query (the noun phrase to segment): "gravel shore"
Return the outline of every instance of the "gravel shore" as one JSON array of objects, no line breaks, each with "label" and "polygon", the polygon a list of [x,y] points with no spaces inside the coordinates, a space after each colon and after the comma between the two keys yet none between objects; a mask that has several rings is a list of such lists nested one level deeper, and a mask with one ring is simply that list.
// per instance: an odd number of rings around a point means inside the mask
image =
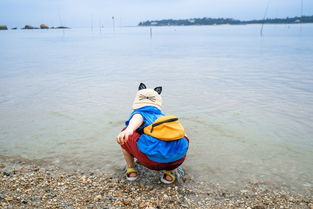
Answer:
[{"label": "gravel shore", "polygon": [[122,171],[115,175],[110,175],[95,171],[84,172],[77,170],[69,170],[41,161],[31,161],[23,159],[0,156],[0,208],[64,208],[68,209],[79,208],[97,208],[101,209],[118,208],[163,209],[172,208],[243,208],[247,209],[284,208],[296,208],[313,209],[313,190],[311,187],[303,194],[299,194],[283,188],[274,188],[263,183],[250,183],[235,191],[231,191],[224,188],[204,182],[196,182],[187,175],[172,185],[165,185],[159,182],[159,174],[148,170],[140,166],[140,178],[134,182],[130,182],[126,181]]}]

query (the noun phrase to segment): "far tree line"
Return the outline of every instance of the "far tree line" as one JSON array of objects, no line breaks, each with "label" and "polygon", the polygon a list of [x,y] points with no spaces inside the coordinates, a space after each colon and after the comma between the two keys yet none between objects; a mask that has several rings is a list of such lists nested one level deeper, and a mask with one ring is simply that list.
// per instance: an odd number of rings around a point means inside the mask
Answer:
[{"label": "far tree line", "polygon": [[250,20],[244,21],[236,19],[230,18],[206,18],[208,17],[201,18],[181,19],[177,20],[173,19],[155,20],[150,20],[141,22],[137,25],[142,26],[168,26],[175,25],[173,26],[194,25],[217,25],[228,24],[232,25],[249,24],[286,24],[307,23],[313,23],[313,15],[311,16],[305,16],[288,18],[269,18],[261,20]]}]

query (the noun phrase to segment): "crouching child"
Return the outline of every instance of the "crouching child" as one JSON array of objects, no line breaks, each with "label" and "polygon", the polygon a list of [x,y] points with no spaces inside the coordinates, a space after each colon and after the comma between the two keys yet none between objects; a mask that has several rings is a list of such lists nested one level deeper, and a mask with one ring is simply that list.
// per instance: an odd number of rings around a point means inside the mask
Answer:
[{"label": "crouching child", "polygon": [[174,182],[179,176],[181,169],[179,166],[185,161],[189,145],[189,140],[185,135],[184,129],[176,117],[172,115],[165,116],[161,111],[162,105],[162,99],[161,97],[162,87],[157,87],[153,89],[147,89],[145,85],[141,83],[135,98],[132,109],[133,110],[129,118],[125,123],[126,127],[119,133],[116,139],[121,146],[125,161],[127,165],[126,178],[131,181],[136,180],[140,175],[135,163],[134,158],[142,165],[152,170],[163,170],[163,174],[161,180],[163,183],[170,184]]}]

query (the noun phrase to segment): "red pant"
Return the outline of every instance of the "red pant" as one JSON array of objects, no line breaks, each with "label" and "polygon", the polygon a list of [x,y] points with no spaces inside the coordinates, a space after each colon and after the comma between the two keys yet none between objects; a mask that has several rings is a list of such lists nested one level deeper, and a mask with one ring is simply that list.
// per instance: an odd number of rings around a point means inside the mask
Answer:
[{"label": "red pant", "polygon": [[[146,167],[153,170],[172,170],[176,168],[181,165],[184,161],[186,157],[186,155],[182,158],[178,160],[171,162],[167,163],[163,163],[155,162],[151,160],[143,153],[139,150],[136,143],[140,136],[136,131],[133,135],[128,138],[128,139],[121,147],[138,160],[140,163],[141,164]],[[185,138],[189,141],[189,140],[186,136]]]}]

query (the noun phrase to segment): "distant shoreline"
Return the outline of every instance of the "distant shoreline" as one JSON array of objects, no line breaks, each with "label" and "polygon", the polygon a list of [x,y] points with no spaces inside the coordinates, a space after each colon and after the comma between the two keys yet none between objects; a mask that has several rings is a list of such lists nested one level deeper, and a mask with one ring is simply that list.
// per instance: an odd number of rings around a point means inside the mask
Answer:
[{"label": "distant shoreline", "polygon": [[203,18],[177,19],[152,20],[144,21],[139,23],[138,26],[182,26],[203,25],[238,25],[259,24],[296,24],[309,23],[313,23],[313,15],[311,16],[305,16],[288,18],[277,18],[271,19],[269,18],[261,20],[250,20],[244,21],[231,18],[209,18],[205,17]]},{"label": "distant shoreline", "polygon": [[[70,27],[62,26],[56,26],[48,27],[48,26],[44,24],[40,24],[40,26],[38,27],[30,25],[26,25],[22,28],[15,27],[11,28],[11,30],[15,30],[19,29],[24,30],[34,30],[41,29],[45,30],[50,29],[71,29]],[[6,25],[0,25],[0,30],[9,30],[8,26]]]}]

